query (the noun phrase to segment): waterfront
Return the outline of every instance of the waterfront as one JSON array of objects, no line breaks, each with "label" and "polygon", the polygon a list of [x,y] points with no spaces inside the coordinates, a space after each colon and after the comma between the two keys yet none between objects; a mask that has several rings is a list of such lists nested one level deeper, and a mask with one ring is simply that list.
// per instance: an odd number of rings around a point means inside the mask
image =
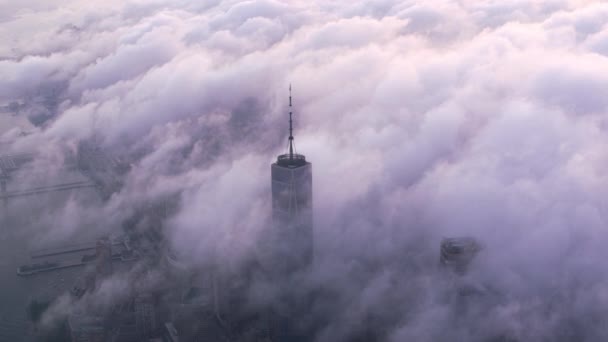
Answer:
[{"label": "waterfront", "polygon": [[[83,271],[84,267],[75,267],[56,270],[40,273],[25,277],[16,275],[18,267],[32,262],[32,253],[43,247],[57,247],[77,241],[88,242],[94,242],[98,236],[84,229],[71,236],[62,235],[53,240],[46,241],[32,238],[34,230],[48,230],[39,236],[49,236],[51,228],[33,224],[29,215],[18,216],[4,214],[9,213],[15,214],[17,208],[13,207],[14,201],[4,208],[0,219],[0,279],[2,279],[2,290],[0,295],[0,341],[25,342],[33,341],[34,335],[28,319],[27,308],[29,303],[33,300],[51,300],[65,293],[71,288]],[[53,193],[52,198],[69,196],[69,192]],[[35,202],[45,201],[43,197],[36,196],[27,198]],[[33,259],[41,262],[58,260],[56,255],[53,259],[43,258]],[[91,195],[96,194],[92,190]]]}]

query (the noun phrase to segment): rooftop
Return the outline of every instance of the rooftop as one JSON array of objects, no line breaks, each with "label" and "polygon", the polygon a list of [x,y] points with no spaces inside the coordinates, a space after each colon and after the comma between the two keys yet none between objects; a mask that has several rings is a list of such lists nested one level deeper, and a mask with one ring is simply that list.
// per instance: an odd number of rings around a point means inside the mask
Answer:
[{"label": "rooftop", "polygon": [[466,270],[469,264],[481,249],[481,245],[473,237],[458,237],[456,238],[445,238],[441,241],[440,254],[440,263],[452,269],[458,273],[464,273]]},{"label": "rooftop", "polygon": [[278,156],[277,159],[277,164],[280,166],[286,167],[293,168],[305,165],[307,163],[304,155],[293,153],[295,154],[283,154]]}]

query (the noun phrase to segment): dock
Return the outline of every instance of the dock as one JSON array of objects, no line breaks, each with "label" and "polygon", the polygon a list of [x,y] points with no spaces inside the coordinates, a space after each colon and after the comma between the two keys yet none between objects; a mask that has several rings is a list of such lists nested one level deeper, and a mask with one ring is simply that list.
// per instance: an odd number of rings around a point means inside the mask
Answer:
[{"label": "dock", "polygon": [[[96,244],[93,242],[86,242],[82,243],[69,245],[53,248],[48,248],[40,249],[30,253],[31,258],[42,258],[51,256],[55,256],[63,254],[67,254],[81,252],[92,250],[96,249]],[[125,241],[117,240],[112,241],[112,247],[117,246],[124,245],[128,251],[131,248],[123,242]]]}]

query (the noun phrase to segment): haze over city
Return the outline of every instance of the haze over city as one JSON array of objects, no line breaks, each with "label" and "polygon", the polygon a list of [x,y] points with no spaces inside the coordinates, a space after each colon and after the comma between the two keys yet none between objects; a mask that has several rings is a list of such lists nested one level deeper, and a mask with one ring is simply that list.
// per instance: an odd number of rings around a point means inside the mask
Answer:
[{"label": "haze over city", "polygon": [[180,341],[608,341],[608,270],[608,200],[608,3],[588,0],[285,1],[173,0],[31,0],[0,2],[0,306],[0,341],[174,341],[179,334]]}]

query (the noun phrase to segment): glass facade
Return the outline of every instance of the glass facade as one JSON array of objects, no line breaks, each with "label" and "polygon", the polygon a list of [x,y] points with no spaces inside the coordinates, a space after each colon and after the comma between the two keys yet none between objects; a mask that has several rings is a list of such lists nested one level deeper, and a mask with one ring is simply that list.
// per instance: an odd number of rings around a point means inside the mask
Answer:
[{"label": "glass facade", "polygon": [[271,165],[272,191],[272,208],[274,229],[278,242],[277,250],[279,261],[287,270],[294,270],[308,265],[312,262],[313,254],[313,226],[312,203],[312,165],[304,160],[304,163],[291,164],[275,163]]}]

